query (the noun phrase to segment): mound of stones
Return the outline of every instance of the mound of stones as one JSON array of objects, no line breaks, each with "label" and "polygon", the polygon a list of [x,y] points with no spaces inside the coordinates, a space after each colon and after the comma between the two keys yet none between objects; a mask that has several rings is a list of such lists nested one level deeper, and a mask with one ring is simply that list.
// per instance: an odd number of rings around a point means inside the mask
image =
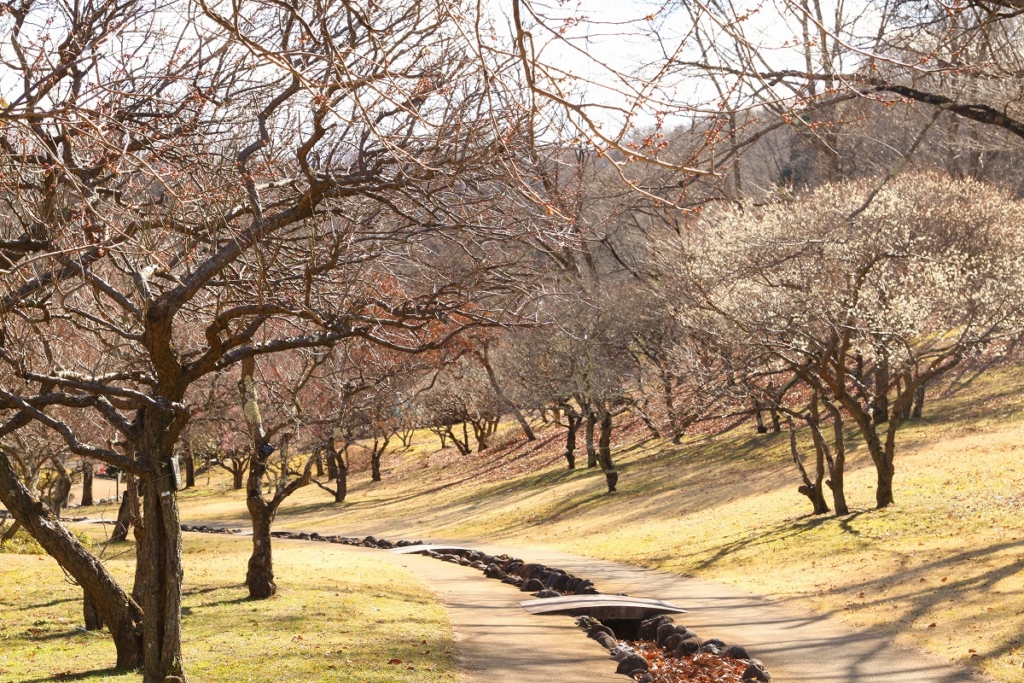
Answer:
[{"label": "mound of stones", "polygon": [[226,534],[238,534],[243,531],[240,529],[234,529],[205,526],[192,526],[185,524],[180,524],[181,531],[192,532]]},{"label": "mound of stones", "polygon": [[446,549],[442,551],[425,550],[421,553],[437,559],[475,568],[481,570],[485,576],[519,588],[523,592],[533,593],[536,597],[545,598],[567,595],[582,595],[599,593],[590,580],[574,576],[563,570],[536,563],[527,563],[523,560],[505,555],[494,556],[479,551],[459,549]]},{"label": "mound of stones", "polygon": [[766,683],[771,680],[770,674],[760,661],[752,658],[744,647],[738,644],[728,645],[721,640],[712,638],[704,640],[687,627],[675,623],[672,617],[662,615],[641,622],[635,641],[618,640],[612,628],[588,616],[579,617],[576,622],[589,636],[610,651],[612,658],[619,662],[616,673],[628,675],[641,683],[654,683],[656,679],[650,671],[650,662],[641,652],[659,651],[662,657],[678,659],[693,658],[699,655],[711,655],[704,658],[705,662],[710,659],[732,660],[743,665],[741,679],[746,683]]}]

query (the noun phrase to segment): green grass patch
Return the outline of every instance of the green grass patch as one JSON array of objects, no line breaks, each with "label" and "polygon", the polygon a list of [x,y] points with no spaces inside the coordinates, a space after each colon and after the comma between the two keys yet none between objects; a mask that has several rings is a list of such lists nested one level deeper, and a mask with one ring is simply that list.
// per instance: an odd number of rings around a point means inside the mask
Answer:
[{"label": "green grass patch", "polygon": [[[187,672],[192,680],[215,683],[268,683],[281,681],[436,682],[453,680],[455,668],[452,635],[445,611],[430,595],[428,588],[407,571],[388,562],[326,545],[283,543],[275,544],[275,569],[280,594],[266,601],[250,601],[242,584],[250,546],[243,540],[186,535],[183,625],[183,648]],[[53,560],[44,556],[10,555],[0,561],[0,650],[0,683],[67,680],[122,683],[141,679],[137,672],[115,673],[108,669],[116,657],[107,633],[91,634],[81,630],[81,591],[69,583]],[[135,562],[130,552],[114,556],[106,565],[128,586]]]}]

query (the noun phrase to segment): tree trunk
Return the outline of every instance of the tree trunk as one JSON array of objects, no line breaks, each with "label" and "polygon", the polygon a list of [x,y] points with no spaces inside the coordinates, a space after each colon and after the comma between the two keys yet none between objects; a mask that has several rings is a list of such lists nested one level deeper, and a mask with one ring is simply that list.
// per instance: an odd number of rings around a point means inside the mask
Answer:
[{"label": "tree trunk", "polygon": [[[253,599],[266,599],[276,594],[277,588],[274,578],[271,542],[271,527],[275,512],[262,498],[262,481],[255,496],[250,485],[247,506],[252,521],[253,537],[253,550],[248,563],[248,569],[245,583],[249,590],[249,597]],[[252,474],[249,481],[253,480]]]},{"label": "tree trunk", "polygon": [[849,511],[845,497],[844,481],[845,471],[845,444],[842,415],[839,409],[830,402],[824,401],[833,421],[833,430],[834,458],[829,458],[828,462],[829,468],[829,479],[825,482],[832,492],[834,509],[837,516],[848,515]]},{"label": "tree trunk", "polygon": [[876,465],[876,509],[882,509],[894,503],[893,490],[894,469],[891,464],[887,464],[883,463]]},{"label": "tree trunk", "polygon": [[598,463],[597,452],[594,442],[594,433],[597,420],[597,414],[592,410],[588,410],[585,431],[585,439],[588,459],[587,464],[588,468],[592,468],[596,467]]},{"label": "tree trunk", "polygon": [[83,591],[83,617],[85,629],[89,631],[97,631],[102,630],[104,624],[101,616],[92,600],[87,592]]},{"label": "tree trunk", "polygon": [[575,469],[575,461],[576,439],[577,432],[582,422],[582,416],[578,414],[573,410],[567,408],[565,412],[568,424],[568,429],[566,439],[566,448],[565,455],[568,465],[568,469],[572,470]]},{"label": "tree trunk", "polygon": [[233,467],[231,471],[233,476],[233,490],[241,490],[244,485],[244,478],[245,470],[238,461],[233,461]]},{"label": "tree trunk", "polygon": [[20,529],[22,528],[22,523],[15,518],[13,523],[0,537],[0,546],[12,540]]},{"label": "tree trunk", "polygon": [[914,392],[914,397],[913,406],[911,414],[911,419],[919,419],[922,417],[925,398],[926,383],[921,383]]},{"label": "tree trunk", "polygon": [[142,508],[145,527],[137,547],[137,581],[141,578],[143,586],[136,586],[144,614],[144,683],[163,683],[167,676],[184,677],[181,644],[181,590],[183,578],[180,523],[173,482],[169,475],[172,452],[164,433],[167,428],[162,419],[147,420],[138,448],[139,461],[147,471],[141,476]]},{"label": "tree trunk", "polygon": [[333,456],[333,459],[329,454],[329,463],[332,458],[335,462],[336,472],[336,479],[335,502],[340,503],[345,501],[347,494],[347,482],[348,464],[345,457],[347,451],[348,443],[340,454],[332,448],[330,452]]},{"label": "tree trunk", "polygon": [[390,437],[383,438],[382,441],[375,437],[373,449],[371,452],[371,480],[374,482],[381,482],[381,459],[390,441]]},{"label": "tree trunk", "polygon": [[757,433],[761,434],[765,434],[768,430],[764,422],[761,407],[759,403],[756,400],[753,404],[754,408],[754,413]]},{"label": "tree trunk", "polygon": [[318,449],[315,454],[315,465],[316,477],[323,477],[324,473],[324,467],[323,462],[322,451]]},{"label": "tree trunk", "polygon": [[611,456],[610,443],[612,432],[612,416],[610,411],[603,409],[601,410],[600,433],[597,451],[598,461],[602,470],[605,474],[609,494],[615,492],[619,474],[615,471]]},{"label": "tree trunk", "polygon": [[242,360],[239,386],[245,419],[249,427],[254,450],[249,462],[247,488],[247,507],[252,521],[253,549],[248,565],[246,580],[250,598],[259,599],[269,598],[276,593],[277,587],[274,581],[270,530],[274,515],[274,508],[268,505],[263,497],[263,484],[269,458],[274,450],[267,440],[263,425],[255,380],[255,359]]},{"label": "tree trunk", "polygon": [[195,476],[195,457],[190,440],[186,440],[185,445],[185,472],[186,476],[185,489],[196,487]]},{"label": "tree trunk", "polygon": [[889,419],[888,387],[890,380],[888,358],[883,355],[879,357],[875,370],[874,381],[874,397],[872,405],[872,416],[873,424],[877,426],[886,423]]},{"label": "tree trunk", "polygon": [[[824,499],[823,491],[824,467],[824,452],[816,437],[815,441],[816,461],[816,477],[814,481],[810,479],[798,452],[795,427],[792,418],[787,418],[790,440],[791,456],[801,475],[803,483],[797,490],[808,498],[812,504],[813,514],[818,515],[828,513],[829,509]],[[811,424],[812,434],[816,426]]]},{"label": "tree trunk", "polygon": [[92,461],[82,460],[82,473],[83,489],[81,502],[81,506],[92,506],[94,503],[93,489],[94,469]]},{"label": "tree trunk", "polygon": [[504,392],[489,361],[488,352],[488,348],[485,342],[484,348],[482,353],[478,352],[474,354],[484,367],[490,383],[493,389],[501,402],[510,410],[522,429],[528,441],[532,441],[536,440],[535,434],[527,421],[518,405],[511,401]]},{"label": "tree trunk", "polygon": [[337,453],[332,443],[327,448],[326,460],[328,481],[333,481],[337,479],[339,475],[339,470],[337,457]]},{"label": "tree trunk", "polygon": [[88,552],[73,534],[61,525],[55,516],[33,498],[18,478],[7,456],[0,451],[0,500],[14,517],[83,589],[102,620],[108,625],[116,648],[118,669],[134,669],[143,662],[143,611],[117,583],[100,561]]},{"label": "tree trunk", "polygon": [[51,507],[55,514],[59,519],[61,511],[67,507],[69,503],[70,493],[72,486],[72,481],[70,475],[60,458],[55,456],[50,459],[58,474],[58,479],[54,486],[51,502]]},{"label": "tree trunk", "polygon": [[126,540],[135,516],[132,512],[139,509],[139,490],[134,476],[126,476],[125,489],[121,501],[116,522],[111,535],[111,542],[121,542]]}]

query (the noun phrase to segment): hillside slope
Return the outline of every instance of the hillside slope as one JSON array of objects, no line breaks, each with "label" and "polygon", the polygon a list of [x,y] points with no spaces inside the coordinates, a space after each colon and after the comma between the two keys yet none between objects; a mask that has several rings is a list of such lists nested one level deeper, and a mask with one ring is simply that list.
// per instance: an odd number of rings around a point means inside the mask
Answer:
[{"label": "hillside slope", "polygon": [[[896,464],[896,505],[883,511],[872,510],[874,472],[862,446],[850,450],[847,486],[851,515],[812,517],[808,500],[796,492],[798,481],[785,434],[756,435],[748,424],[718,436],[693,437],[679,446],[648,436],[637,424],[616,431],[613,446],[621,477],[618,494],[605,494],[603,476],[594,470],[567,471],[561,453],[564,430],[550,425],[539,430],[539,442],[524,443],[510,424],[500,437],[501,447],[468,456],[437,450],[437,439],[427,432],[419,433],[411,448],[386,457],[385,481],[373,485],[365,473],[351,478],[349,500],[338,506],[320,488],[308,487],[288,501],[276,527],[351,534],[375,533],[441,538],[485,539],[562,550],[722,581],[775,599],[787,600],[893,636],[900,645],[922,648],[1005,681],[1024,681],[1024,518],[1024,464],[1019,459],[1024,422],[1024,380],[1012,369],[950,383],[931,397],[925,418],[902,429]],[[243,491],[225,491],[226,481],[214,478],[210,487],[182,494],[184,520],[246,523]]]}]

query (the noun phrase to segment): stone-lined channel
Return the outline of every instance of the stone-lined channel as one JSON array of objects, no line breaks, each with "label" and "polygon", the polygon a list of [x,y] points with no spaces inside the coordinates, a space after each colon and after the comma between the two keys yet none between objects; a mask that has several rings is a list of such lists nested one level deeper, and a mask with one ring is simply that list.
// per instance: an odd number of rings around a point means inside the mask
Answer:
[{"label": "stone-lined channel", "polygon": [[[760,661],[752,657],[742,645],[728,644],[717,638],[704,639],[669,616],[660,615],[647,619],[599,618],[583,614],[575,622],[587,635],[609,650],[611,658],[617,662],[616,672],[630,677],[641,683],[746,683],[771,681],[771,675]],[[496,555],[462,547],[432,546],[421,541],[391,541],[368,536],[362,538],[299,532],[276,531],[271,534],[276,538],[315,541],[386,550],[405,548],[412,552],[479,570],[488,578],[499,581],[539,599],[601,594],[593,582],[583,577],[577,577],[561,569],[530,562],[504,554]],[[206,533],[239,534],[243,530],[181,524],[182,531]]]}]

